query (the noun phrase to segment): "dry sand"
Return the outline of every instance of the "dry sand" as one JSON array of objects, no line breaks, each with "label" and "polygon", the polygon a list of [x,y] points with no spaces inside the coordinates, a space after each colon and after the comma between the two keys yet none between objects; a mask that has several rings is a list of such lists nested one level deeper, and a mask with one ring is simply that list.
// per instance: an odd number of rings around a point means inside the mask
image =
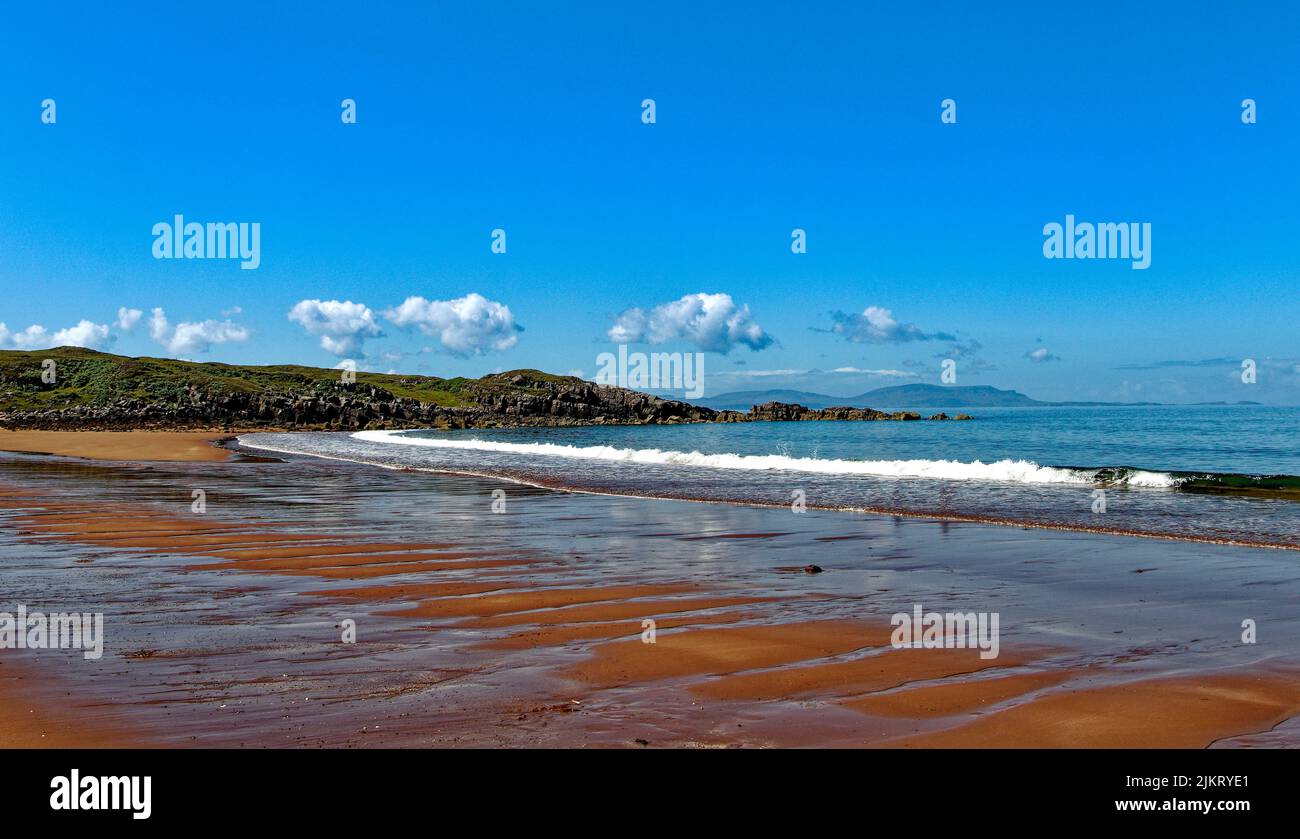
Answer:
[{"label": "dry sand", "polygon": [[216,441],[232,437],[230,433],[206,432],[126,431],[121,432],[99,431],[24,431],[0,430],[0,451],[64,456],[115,461],[219,461],[228,459],[230,453],[211,445]]}]

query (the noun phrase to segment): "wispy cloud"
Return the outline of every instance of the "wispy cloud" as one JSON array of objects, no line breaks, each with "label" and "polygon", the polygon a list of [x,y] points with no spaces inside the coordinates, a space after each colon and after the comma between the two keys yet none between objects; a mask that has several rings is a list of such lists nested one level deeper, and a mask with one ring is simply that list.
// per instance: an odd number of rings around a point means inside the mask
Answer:
[{"label": "wispy cloud", "polygon": [[721,375],[745,378],[765,378],[798,375],[802,375],[815,371],[811,371],[800,369],[774,369],[770,370],[746,370],[728,371],[718,374]]},{"label": "wispy cloud", "polygon": [[955,341],[945,350],[935,354],[933,357],[942,359],[947,358],[958,359],[974,357],[982,348],[982,344],[977,340],[972,338],[964,341]]},{"label": "wispy cloud", "polygon": [[1133,363],[1120,365],[1111,369],[1117,370],[1155,370],[1173,368],[1204,368],[1228,366],[1239,368],[1242,358],[1234,358],[1220,357],[1207,359],[1191,360],[1169,360],[1145,363]]},{"label": "wispy cloud", "polygon": [[957,372],[969,375],[976,375],[986,372],[997,371],[998,367],[977,355],[982,348],[982,343],[973,338],[962,341],[955,341],[949,345],[947,349],[933,355],[937,359],[951,359],[957,362]]},{"label": "wispy cloud", "polygon": [[852,314],[837,310],[830,313],[833,324],[829,330],[813,329],[838,335],[853,343],[900,343],[913,341],[956,340],[954,335],[943,332],[926,333],[914,324],[898,322],[890,309],[873,305],[865,308],[861,314]]},{"label": "wispy cloud", "polygon": [[865,375],[892,378],[914,378],[918,375],[911,372],[892,369],[868,369],[849,366],[845,367],[834,368],[831,372],[841,374]]}]

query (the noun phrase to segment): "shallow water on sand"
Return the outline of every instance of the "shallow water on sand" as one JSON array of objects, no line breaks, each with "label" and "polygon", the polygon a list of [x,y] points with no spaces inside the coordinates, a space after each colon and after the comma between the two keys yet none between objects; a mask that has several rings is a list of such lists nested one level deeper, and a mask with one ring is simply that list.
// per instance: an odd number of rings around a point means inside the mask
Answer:
[{"label": "shallow water on sand", "polygon": [[[1229,419],[1247,420],[1244,409],[1220,409],[1213,424],[1200,417],[1200,447],[1132,443],[1134,428],[1111,434],[1117,440],[1108,456],[1076,439],[1079,429],[1066,433],[1070,420],[1048,409],[1026,409],[972,422],[830,422],[436,431],[335,433],[262,433],[241,435],[241,444],[263,451],[306,454],[390,467],[500,477],[539,486],[599,493],[709,501],[873,512],[1300,549],[1300,478],[1280,475],[1168,471],[1198,460],[1222,467]],[[1242,443],[1240,463],[1256,467],[1295,468],[1293,453],[1280,454],[1281,439],[1271,427]],[[1010,454],[1015,435],[1023,433],[1022,449],[1040,457],[1044,424],[1057,429],[1058,457],[1089,460],[1034,460]],[[1145,420],[1120,412],[1129,426]],[[1114,410],[1099,415],[1115,425]],[[1159,421],[1180,420],[1178,412]]]},{"label": "shallow water on sand", "polygon": [[[865,717],[824,701],[802,730],[788,727],[809,703],[786,700],[739,706],[700,703],[669,683],[616,685],[600,690],[561,677],[606,637],[518,641],[520,627],[435,617],[409,610],[431,602],[418,590],[387,587],[462,584],[480,589],[646,587],[628,598],[662,620],[665,599],[706,596],[738,601],[702,614],[744,626],[847,619],[889,629],[891,615],[912,610],[998,612],[1003,650],[1046,649],[1041,667],[1103,669],[1107,678],[1228,672],[1293,663],[1300,646],[1300,570],[1293,552],[824,511],[780,509],[569,493],[485,479],[400,471],[299,456],[277,463],[106,465],[44,458],[0,456],[0,517],[11,537],[0,546],[4,604],[106,613],[106,653],[97,663],[65,650],[27,653],[74,690],[72,701],[87,709],[115,701],[128,703],[165,742],[180,744],[401,744],[626,743],[638,737],[658,743],[859,743],[917,731],[914,722]],[[128,547],[51,537],[37,523],[59,512],[52,502],[85,511],[138,511],[258,532],[305,534],[357,544],[435,543],[475,555],[466,561],[513,560],[522,566],[382,569],[382,576],[336,575],[331,564],[238,565],[222,550]],[[348,618],[357,622],[357,644],[340,644],[339,627]],[[614,637],[638,637],[641,616],[633,605],[629,626]],[[1242,620],[1258,625],[1258,644],[1242,644]],[[206,513],[191,513],[196,488],[206,493]],[[484,593],[471,589],[441,592],[465,600]],[[515,643],[487,653],[481,645],[505,638]],[[801,573],[812,562],[825,573]]]}]

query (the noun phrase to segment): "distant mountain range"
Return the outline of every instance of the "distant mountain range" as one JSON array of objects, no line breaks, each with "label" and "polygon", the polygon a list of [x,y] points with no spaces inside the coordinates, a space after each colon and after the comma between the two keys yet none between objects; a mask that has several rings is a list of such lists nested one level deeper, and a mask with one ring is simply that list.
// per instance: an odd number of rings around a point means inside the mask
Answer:
[{"label": "distant mountain range", "polygon": [[[835,406],[867,407],[885,411],[903,410],[996,407],[1122,406],[1151,406],[1165,404],[1153,402],[1125,402],[1079,401],[1055,402],[1036,400],[1017,391],[1000,389],[990,386],[942,386],[927,384],[910,384],[878,388],[855,396],[839,397],[810,392],[786,389],[732,392],[694,402],[716,410],[747,410],[752,406],[774,401],[799,404],[811,408],[823,408]],[[1201,403],[1201,405],[1230,404],[1222,402]],[[1239,402],[1234,404],[1260,404],[1253,402]]]}]

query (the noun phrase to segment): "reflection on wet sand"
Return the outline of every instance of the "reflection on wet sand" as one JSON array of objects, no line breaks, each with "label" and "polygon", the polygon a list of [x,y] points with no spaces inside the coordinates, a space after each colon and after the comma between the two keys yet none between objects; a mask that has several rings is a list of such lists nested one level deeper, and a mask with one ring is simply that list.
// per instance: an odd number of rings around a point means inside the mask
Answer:
[{"label": "reflection on wet sand", "polygon": [[[52,650],[3,653],[0,696],[8,718],[83,723],[87,746],[129,740],[161,745],[875,745],[1209,745],[1231,737],[1237,745],[1291,730],[1281,723],[1300,712],[1297,645],[1300,578],[1285,552],[863,516],[569,494],[509,485],[507,513],[492,513],[493,480],[410,473],[292,458],[287,463],[105,464],[20,456],[0,458],[0,517],[11,537],[0,551],[8,604],[93,606],[106,612],[106,654],[98,664]],[[913,607],[1000,612],[1004,637],[998,659],[982,660],[977,649],[893,649],[889,616]],[[1240,643],[1244,617],[1268,628],[1257,645]],[[0,736],[31,743],[33,726],[12,725]],[[207,513],[190,511],[193,488],[206,490]],[[815,561],[825,574],[785,573]],[[355,644],[342,641],[348,621],[355,624]],[[654,621],[654,643],[644,643],[646,621]]]}]

